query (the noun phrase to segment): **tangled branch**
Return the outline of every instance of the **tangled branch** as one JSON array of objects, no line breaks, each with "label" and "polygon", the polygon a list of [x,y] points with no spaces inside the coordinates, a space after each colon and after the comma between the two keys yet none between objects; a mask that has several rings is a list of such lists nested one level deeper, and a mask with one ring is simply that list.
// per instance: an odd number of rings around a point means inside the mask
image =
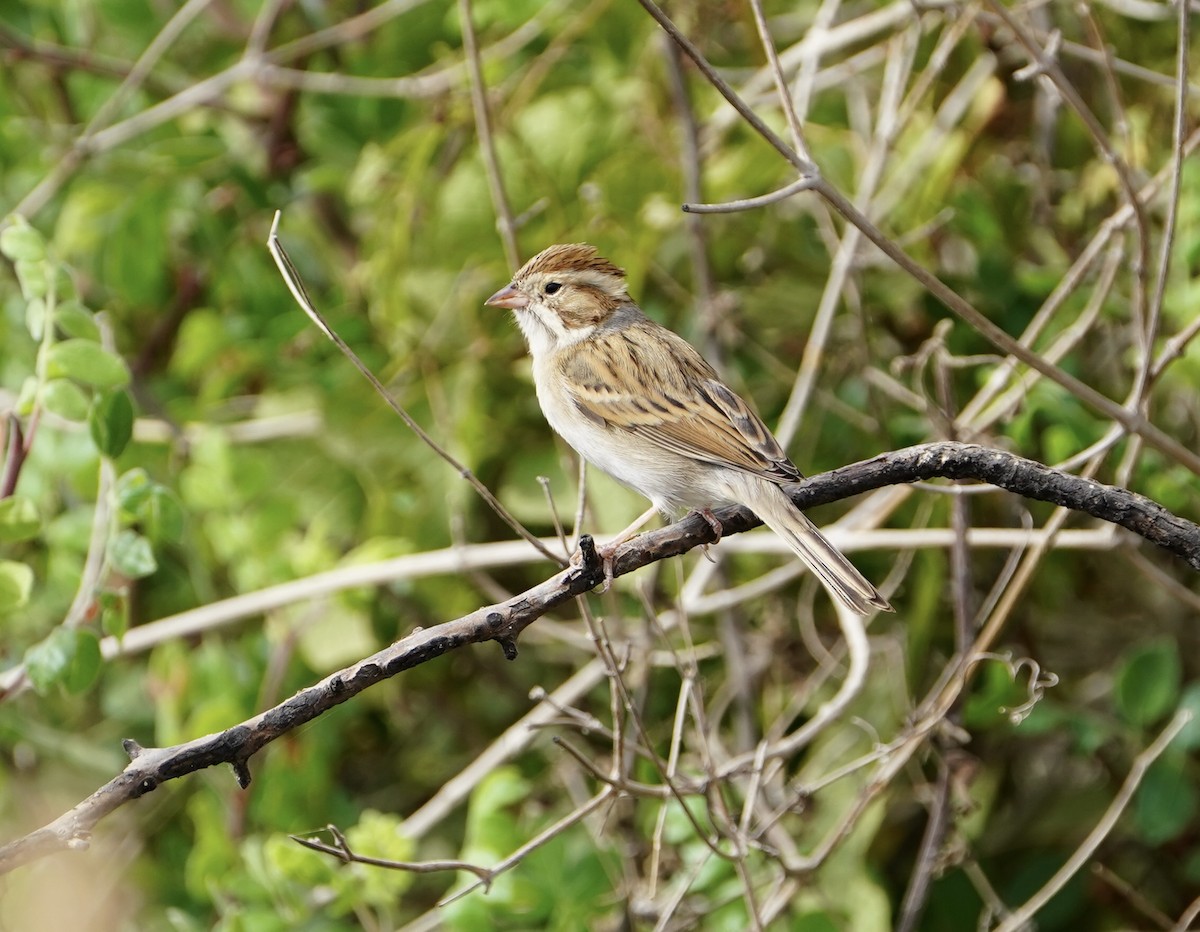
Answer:
[{"label": "tangled branch", "polygon": [[[94,826],[114,810],[158,788],[163,783],[215,765],[230,763],[242,788],[250,784],[249,759],[266,745],[384,680],[467,645],[496,640],[509,660],[517,657],[517,640],[526,627],[557,607],[603,583],[604,571],[590,537],[581,539],[580,562],[511,599],[427,629],[417,629],[389,647],[332,674],[268,710],[220,732],[167,748],[143,748],[130,739],[124,745],[132,760],[124,771],[53,822],[0,848],[0,874],[57,851],[87,848]],[[813,477],[794,489],[791,497],[800,508],[811,508],[884,486],[941,478],[980,480],[1024,496],[1065,506],[1126,528],[1175,554],[1200,571],[1200,527],[1171,513],[1142,495],[1064,473],[1010,453],[969,444],[943,442],[910,447]],[[614,570],[617,577],[714,541],[712,529],[702,517],[692,514],[674,525],[636,537],[615,555]],[[744,507],[732,506],[717,513],[727,535],[738,534],[761,525],[754,515]]]}]

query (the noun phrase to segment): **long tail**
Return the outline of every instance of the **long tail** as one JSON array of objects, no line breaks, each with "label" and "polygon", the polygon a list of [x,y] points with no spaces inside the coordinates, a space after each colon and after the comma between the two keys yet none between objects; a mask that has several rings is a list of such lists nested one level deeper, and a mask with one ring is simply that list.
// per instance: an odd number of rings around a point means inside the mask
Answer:
[{"label": "long tail", "polygon": [[756,501],[745,503],[760,517],[762,521],[787,543],[819,579],[831,595],[858,614],[867,615],[875,611],[894,611],[893,607],[841,552],[834,547],[805,515],[793,505],[783,489],[765,480],[760,487],[762,493],[755,496]]}]

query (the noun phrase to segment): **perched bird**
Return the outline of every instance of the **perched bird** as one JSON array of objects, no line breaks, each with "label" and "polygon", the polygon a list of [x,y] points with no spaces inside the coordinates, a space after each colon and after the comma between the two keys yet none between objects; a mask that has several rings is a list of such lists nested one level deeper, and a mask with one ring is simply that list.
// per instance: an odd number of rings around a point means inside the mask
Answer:
[{"label": "perched bird", "polygon": [[[803,478],[764,423],[687,341],[649,319],[627,293],[624,271],[585,243],[550,246],[524,265],[510,283],[484,302],[489,306],[511,309],[530,349],[538,401],[549,424],[587,461],[648,498],[669,519],[693,509],[701,513],[720,537],[722,528],[710,509],[733,502],[745,505],[788,544],[836,598],[857,614],[893,610],[889,603],[792,503],[783,487]],[[651,511],[602,552],[610,576],[612,553],[651,515]]]}]

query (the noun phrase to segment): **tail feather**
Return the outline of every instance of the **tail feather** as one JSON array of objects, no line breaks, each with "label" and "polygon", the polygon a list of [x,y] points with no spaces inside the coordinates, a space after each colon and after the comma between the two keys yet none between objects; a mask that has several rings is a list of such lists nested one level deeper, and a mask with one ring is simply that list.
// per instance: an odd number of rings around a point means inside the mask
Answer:
[{"label": "tail feather", "polygon": [[893,607],[838,549],[831,544],[805,515],[794,506],[780,487],[764,483],[762,501],[746,502],[760,519],[788,544],[799,557],[815,574],[831,595],[858,614],[867,615],[875,611],[894,611]]}]

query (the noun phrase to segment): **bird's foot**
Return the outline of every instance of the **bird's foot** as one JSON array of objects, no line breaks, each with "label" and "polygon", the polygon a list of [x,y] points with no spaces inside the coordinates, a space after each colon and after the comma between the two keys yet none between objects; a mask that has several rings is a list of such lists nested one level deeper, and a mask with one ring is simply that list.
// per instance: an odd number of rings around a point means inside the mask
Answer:
[{"label": "bird's foot", "polygon": [[709,526],[713,531],[715,535],[715,540],[710,543],[714,544],[718,543],[722,538],[724,532],[722,523],[710,508],[704,508],[696,509],[693,513],[699,515]]},{"label": "bird's foot", "polygon": [[599,548],[599,554],[603,562],[604,580],[598,591],[599,594],[604,594],[610,589],[615,579],[614,570],[614,559],[616,550],[619,545],[611,545]]},{"label": "bird's foot", "polygon": [[693,513],[699,515],[709,526],[713,531],[715,535],[715,540],[710,543],[702,544],[702,551],[704,556],[709,562],[714,564],[717,562],[710,552],[710,547],[714,545],[720,541],[723,535],[723,525],[710,508],[695,509]]}]

